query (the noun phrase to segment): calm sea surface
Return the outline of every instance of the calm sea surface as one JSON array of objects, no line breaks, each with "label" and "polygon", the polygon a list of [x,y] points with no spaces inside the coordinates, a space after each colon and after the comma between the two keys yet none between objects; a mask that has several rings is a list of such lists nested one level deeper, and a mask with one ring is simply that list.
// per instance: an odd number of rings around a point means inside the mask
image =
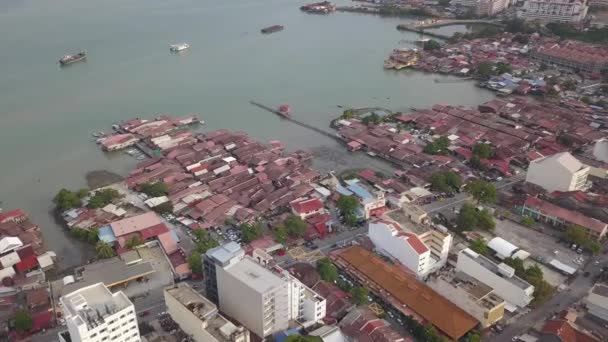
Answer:
[{"label": "calm sea surface", "polygon": [[[195,112],[208,123],[204,129],[226,128],[244,130],[260,140],[281,139],[291,149],[302,147],[315,152],[317,167],[325,169],[370,166],[382,169],[383,165],[361,155],[348,155],[334,142],[253,107],[247,102],[252,99],[270,105],[289,103],[295,116],[323,128],[341,111],[336,105],[357,107],[378,106],[395,109],[427,106],[436,103],[474,105],[491,98],[492,94],[477,88],[471,83],[435,83],[436,76],[409,71],[388,73],[382,69],[383,60],[394,47],[406,47],[398,41],[418,39],[415,34],[398,32],[395,25],[406,20],[344,13],[322,16],[303,13],[298,8],[304,1],[270,0],[243,0],[221,1],[197,0],[6,0],[0,2],[0,124],[0,201],[5,209],[21,207],[41,226],[48,246],[60,256],[62,268],[79,264],[91,253],[83,246],[69,238],[50,216],[52,197],[60,187],[77,188],[85,185],[84,175],[91,170],[107,169],[124,175],[136,162],[123,154],[104,155],[92,141],[91,133],[100,129],[108,131],[111,123],[136,116],[153,117],[161,112],[179,115]],[[61,68],[56,64],[59,56],[86,48],[89,57],[87,62]],[[182,54],[169,54],[169,43],[190,42],[192,49]],[[285,31],[269,35],[259,34],[260,29],[274,24],[285,25]]]}]

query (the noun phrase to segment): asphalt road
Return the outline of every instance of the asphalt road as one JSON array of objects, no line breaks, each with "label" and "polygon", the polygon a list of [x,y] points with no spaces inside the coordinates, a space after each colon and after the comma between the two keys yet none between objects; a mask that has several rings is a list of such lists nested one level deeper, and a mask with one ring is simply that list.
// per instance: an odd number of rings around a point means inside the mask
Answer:
[{"label": "asphalt road", "polygon": [[[571,306],[586,296],[588,291],[594,285],[594,275],[600,271],[600,266],[594,265],[594,261],[599,260],[601,264],[608,262],[608,255],[603,254],[590,259],[584,269],[577,273],[577,277],[572,281],[564,291],[558,293],[544,304],[525,315],[509,325],[500,334],[492,336],[489,340],[496,342],[510,342],[514,336],[524,334],[536,323],[544,321],[552,316],[555,311],[559,312]],[[589,271],[592,275],[584,278],[583,273]]]},{"label": "asphalt road", "polygon": [[[467,192],[462,192],[455,195],[454,197],[445,199],[444,201],[437,201],[423,206],[423,209],[429,214],[452,208],[472,198]],[[522,172],[519,174],[511,177],[500,181],[492,182],[498,190],[503,188],[524,180],[526,176],[526,172]]]}]

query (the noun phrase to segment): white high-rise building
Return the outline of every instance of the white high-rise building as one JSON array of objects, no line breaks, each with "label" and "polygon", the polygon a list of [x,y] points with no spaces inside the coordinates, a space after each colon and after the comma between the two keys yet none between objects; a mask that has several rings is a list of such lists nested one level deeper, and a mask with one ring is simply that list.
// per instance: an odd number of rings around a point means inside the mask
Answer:
[{"label": "white high-rise building", "polygon": [[213,288],[217,289],[219,307],[222,312],[238,321],[244,326],[259,337],[265,337],[288,328],[292,322],[304,326],[312,325],[325,317],[326,302],[327,301],[279,266],[273,265],[272,257],[260,250],[254,250],[252,257],[233,251],[228,258],[224,258],[225,248],[218,248],[205,256],[210,260],[223,260],[223,262],[208,263],[207,267],[214,267],[214,272],[205,272],[216,277]]},{"label": "white high-rise building", "polygon": [[68,330],[58,333],[60,342],[140,342],[140,338],[136,314],[133,304],[123,292],[112,293],[102,282],[79,289],[62,297],[60,301],[62,305],[65,319]]},{"label": "white high-rise building", "polygon": [[571,22],[576,23],[582,21],[586,17],[589,7],[587,6],[585,1],[571,0],[525,0],[523,7],[518,11],[518,16],[526,20],[545,22]]},{"label": "white high-rise building", "polygon": [[383,221],[377,221],[369,224],[368,234],[371,240],[379,252],[395,259],[402,264],[415,273],[418,278],[424,277],[445,265],[452,242],[452,236],[446,230],[442,230],[423,225],[414,224],[413,222],[404,227],[395,222]]}]

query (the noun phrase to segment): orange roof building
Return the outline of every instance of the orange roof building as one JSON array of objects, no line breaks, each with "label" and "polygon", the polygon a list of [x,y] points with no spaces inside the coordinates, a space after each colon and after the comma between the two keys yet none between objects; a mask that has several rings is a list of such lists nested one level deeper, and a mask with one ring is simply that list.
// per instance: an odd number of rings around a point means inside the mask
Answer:
[{"label": "orange roof building", "polygon": [[444,334],[452,339],[457,340],[478,325],[478,321],[473,317],[427,286],[417,281],[415,276],[407,273],[397,266],[388,264],[374,254],[358,246],[354,246],[333,254],[332,259],[341,269],[350,274],[379,296],[383,297],[397,309],[407,314],[413,313],[433,325]]}]

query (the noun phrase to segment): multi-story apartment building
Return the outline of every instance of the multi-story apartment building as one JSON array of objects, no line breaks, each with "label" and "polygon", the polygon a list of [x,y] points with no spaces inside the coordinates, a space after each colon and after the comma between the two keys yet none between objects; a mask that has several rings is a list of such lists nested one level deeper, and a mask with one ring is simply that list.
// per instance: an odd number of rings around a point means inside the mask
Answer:
[{"label": "multi-story apartment building", "polygon": [[456,270],[465,274],[491,287],[495,293],[506,301],[505,308],[525,307],[533,300],[534,286],[514,274],[515,272],[513,268],[503,263],[498,264],[488,258],[469,249],[465,249],[459,252],[457,261]]},{"label": "multi-story apartment building", "polygon": [[608,7],[608,0],[589,0],[589,2],[588,3],[591,8],[601,8]]},{"label": "multi-story apartment building", "polygon": [[168,312],[171,317],[180,327],[184,332],[193,338],[195,342],[250,342],[250,337],[249,331],[241,326],[237,326],[219,314],[218,307],[209,300],[193,289],[186,283],[182,282],[170,287],[164,288],[164,297]]},{"label": "multi-story apartment building", "polygon": [[260,250],[253,250],[253,256],[245,256],[241,248],[235,249],[230,243],[208,252],[205,258],[205,277],[211,277],[216,276],[214,280],[206,279],[207,293],[216,293],[220,310],[227,315],[237,320],[257,336],[264,337],[288,328],[292,322],[305,326],[315,323],[325,317],[325,299],[299,281],[285,270],[274,264],[272,257]]},{"label": "multi-story apartment building", "polygon": [[526,177],[526,181],[539,186],[549,192],[558,191],[573,191],[585,189],[590,168],[580,162],[568,152],[562,152],[532,161],[530,163]]},{"label": "multi-story apartment building", "polygon": [[203,256],[203,272],[206,292],[205,293],[207,298],[217,305],[219,305],[219,295],[216,271],[219,268],[223,269],[243,259],[245,253],[238,243],[234,242],[229,242],[225,244],[208,250]]},{"label": "multi-story apartment building", "polygon": [[531,58],[548,65],[554,65],[579,71],[590,73],[600,73],[605,70],[608,70],[608,49],[604,46],[591,44],[568,40],[570,41],[548,43],[537,47],[529,53]]},{"label": "multi-story apartment building", "polygon": [[509,6],[509,0],[453,0],[451,3],[457,6],[462,7],[468,8],[474,11],[476,15],[481,16],[493,16],[501,12]]},{"label": "multi-story apartment building", "polygon": [[577,23],[583,20],[587,16],[588,7],[584,1],[573,0],[526,0],[522,8],[518,11],[518,16],[526,20],[545,22],[566,22]]},{"label": "multi-story apartment building", "polygon": [[79,289],[60,298],[68,331],[61,331],[58,335],[61,342],[101,342],[105,341],[120,342],[139,342],[140,338],[136,314],[133,304],[123,292],[112,293],[102,282]]},{"label": "multi-story apartment building", "polygon": [[417,278],[422,278],[445,265],[452,242],[452,236],[446,231],[429,226],[419,225],[412,223],[402,226],[395,222],[385,221],[377,221],[369,224],[369,237],[379,252],[395,259],[416,274]]}]

